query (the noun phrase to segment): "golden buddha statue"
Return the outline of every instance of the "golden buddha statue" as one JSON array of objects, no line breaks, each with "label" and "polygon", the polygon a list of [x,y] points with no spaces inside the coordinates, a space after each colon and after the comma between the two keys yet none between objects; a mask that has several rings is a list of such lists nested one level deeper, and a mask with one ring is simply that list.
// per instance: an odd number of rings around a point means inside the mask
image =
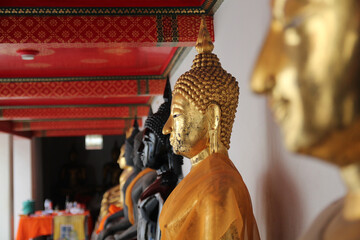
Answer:
[{"label": "golden buddha statue", "polygon": [[359,42],[360,24],[360,0],[353,0],[272,0],[273,17],[267,38],[254,70],[251,85],[254,92],[261,93],[267,93],[276,119],[282,130],[286,146],[293,151],[317,157],[338,166],[348,189],[346,196],[329,207],[322,213],[302,239],[310,240],[315,239],[340,239],[344,240],[353,239],[360,239],[360,88],[360,72],[359,64],[360,50]]},{"label": "golden buddha statue", "polygon": [[170,142],[175,153],[190,158],[192,165],[191,171],[172,192],[166,201],[161,212],[159,221],[161,232],[161,239],[169,240],[200,239],[245,239],[250,240],[259,239],[259,235],[256,222],[253,213],[250,196],[241,176],[229,158],[227,151],[229,147],[232,127],[238,102],[239,89],[237,81],[223,69],[216,55],[212,53],[213,47],[209,34],[206,29],[204,22],[202,21],[196,48],[199,54],[195,58],[191,70],[182,75],[177,81],[174,87],[170,116],[163,129],[163,134],[170,134]]},{"label": "golden buddha statue", "polygon": [[102,218],[103,217],[109,213],[109,208],[111,204],[115,205],[120,208],[123,208],[124,200],[123,191],[121,191],[128,177],[132,174],[133,170],[133,167],[126,164],[125,157],[124,158],[125,152],[125,144],[123,144],[121,148],[121,151],[119,157],[117,161],[119,165],[120,168],[123,169],[119,179],[119,185],[115,186],[104,193],[102,202],[101,203],[100,217]]},{"label": "golden buddha statue", "polygon": [[125,144],[123,144],[120,150],[120,154],[118,158],[117,162],[122,170],[123,169],[119,179],[119,184],[111,188],[103,194],[99,216],[94,228],[91,239],[96,239],[101,230],[102,230],[106,220],[109,216],[123,209],[124,205],[124,193],[122,190],[127,180],[134,170],[132,166],[127,165],[125,158]]}]

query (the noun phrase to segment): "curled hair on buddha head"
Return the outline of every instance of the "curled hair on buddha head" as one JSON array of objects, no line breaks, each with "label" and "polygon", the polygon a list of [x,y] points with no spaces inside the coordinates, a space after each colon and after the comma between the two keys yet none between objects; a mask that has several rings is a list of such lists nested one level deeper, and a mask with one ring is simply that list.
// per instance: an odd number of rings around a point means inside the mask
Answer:
[{"label": "curled hair on buddha head", "polygon": [[165,103],[161,104],[157,112],[147,118],[145,122],[145,128],[147,128],[153,132],[163,145],[163,146],[167,146],[167,142],[169,141],[169,135],[163,135],[162,130],[166,122],[170,115],[171,99],[171,91],[170,84],[167,80],[167,83],[168,87],[165,87],[164,95],[164,99]]},{"label": "curled hair on buddha head", "polygon": [[212,53],[213,47],[210,36],[202,19],[199,35],[196,46],[198,53],[193,61],[193,64],[190,70],[179,77],[174,87],[173,94],[179,93],[190,102],[194,104],[201,113],[205,114],[207,109],[210,104],[217,104],[220,108],[221,112],[220,127],[220,140],[228,150],[230,146],[230,140],[232,128],[238,103],[239,91],[238,83],[234,77],[223,69],[217,56]]},{"label": "curled hair on buddha head", "polygon": [[139,133],[139,129],[137,121],[137,117],[135,117],[132,133],[131,133],[130,137],[125,140],[125,152],[124,156],[126,161],[126,164],[129,166],[134,166],[134,162],[133,160],[134,156],[133,152],[134,146],[134,139],[137,133]]},{"label": "curled hair on buddha head", "polygon": [[142,143],[143,135],[144,130],[143,130],[139,132],[135,135],[133,149],[133,153],[134,159],[133,157],[134,165],[137,167],[141,169],[144,168],[143,164],[141,160],[141,157],[139,153],[139,149]]}]

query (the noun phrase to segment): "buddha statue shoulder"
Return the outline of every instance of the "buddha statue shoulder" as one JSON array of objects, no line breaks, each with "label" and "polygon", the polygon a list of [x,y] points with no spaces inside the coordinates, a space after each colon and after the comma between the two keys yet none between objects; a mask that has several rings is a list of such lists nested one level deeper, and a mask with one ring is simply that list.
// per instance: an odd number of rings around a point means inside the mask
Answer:
[{"label": "buddha statue shoulder", "polygon": [[206,29],[204,21],[202,21],[196,47],[199,54],[195,57],[191,70],[180,76],[174,87],[170,115],[163,129],[163,134],[170,134],[170,140],[174,153],[184,156],[190,159],[192,166],[189,174],[177,185],[164,204],[159,221],[161,232],[161,239],[165,240],[202,239],[243,239],[251,240],[260,239],[250,197],[248,190],[240,174],[229,158],[227,151],[230,146],[230,138],[238,102],[239,90],[237,80],[223,69],[216,55],[212,53],[213,47],[209,34]]}]

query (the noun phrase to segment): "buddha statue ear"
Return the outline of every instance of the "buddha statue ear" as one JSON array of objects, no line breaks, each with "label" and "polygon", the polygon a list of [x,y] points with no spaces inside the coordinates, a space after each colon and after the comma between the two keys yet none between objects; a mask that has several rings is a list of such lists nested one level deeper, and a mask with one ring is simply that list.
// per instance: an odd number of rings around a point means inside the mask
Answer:
[{"label": "buddha statue ear", "polygon": [[213,103],[208,106],[206,114],[207,114],[208,123],[209,141],[210,152],[213,153],[217,153],[219,148],[220,131],[221,111],[221,110],[218,104]]}]

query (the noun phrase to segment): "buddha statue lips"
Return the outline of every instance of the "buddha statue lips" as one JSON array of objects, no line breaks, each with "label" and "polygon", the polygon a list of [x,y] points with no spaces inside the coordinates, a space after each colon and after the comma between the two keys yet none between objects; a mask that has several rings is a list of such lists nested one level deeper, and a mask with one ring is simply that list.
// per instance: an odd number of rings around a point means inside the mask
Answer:
[{"label": "buddha statue lips", "polygon": [[166,201],[161,212],[159,222],[162,235],[161,239],[247,239],[259,239],[258,229],[253,215],[250,195],[239,173],[236,168],[228,157],[227,150],[230,146],[231,131],[235,116],[239,93],[238,81],[223,69],[216,55],[211,53],[213,49],[212,43],[203,21],[200,28],[197,46],[198,54],[193,62],[191,70],[181,76],[177,81],[174,87],[170,115],[163,129],[163,134],[170,134],[170,142],[175,153],[190,158],[192,165],[191,171],[172,192]]}]

